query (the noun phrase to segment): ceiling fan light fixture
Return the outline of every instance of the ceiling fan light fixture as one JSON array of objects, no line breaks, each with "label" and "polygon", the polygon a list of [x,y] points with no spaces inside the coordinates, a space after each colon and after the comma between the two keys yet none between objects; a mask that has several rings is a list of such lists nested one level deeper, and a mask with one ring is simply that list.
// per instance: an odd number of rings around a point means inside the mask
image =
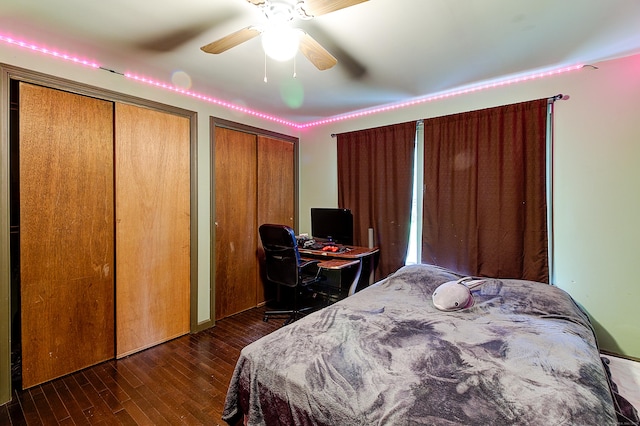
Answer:
[{"label": "ceiling fan light fixture", "polygon": [[299,18],[305,20],[309,20],[315,17],[311,14],[307,12],[306,7],[307,7],[304,0],[299,0],[294,6],[294,10]]},{"label": "ceiling fan light fixture", "polygon": [[267,28],[262,34],[262,45],[266,55],[275,60],[283,62],[292,59],[296,54],[298,50],[300,42],[300,33],[298,30],[287,27]]}]

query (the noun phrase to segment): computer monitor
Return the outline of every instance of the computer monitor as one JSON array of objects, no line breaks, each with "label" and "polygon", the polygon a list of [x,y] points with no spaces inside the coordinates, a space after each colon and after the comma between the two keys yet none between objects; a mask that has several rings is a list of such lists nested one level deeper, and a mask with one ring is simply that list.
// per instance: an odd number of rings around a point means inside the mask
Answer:
[{"label": "computer monitor", "polygon": [[320,242],[325,242],[330,241],[338,244],[353,245],[353,217],[351,210],[342,208],[311,208],[311,233],[314,239]]}]

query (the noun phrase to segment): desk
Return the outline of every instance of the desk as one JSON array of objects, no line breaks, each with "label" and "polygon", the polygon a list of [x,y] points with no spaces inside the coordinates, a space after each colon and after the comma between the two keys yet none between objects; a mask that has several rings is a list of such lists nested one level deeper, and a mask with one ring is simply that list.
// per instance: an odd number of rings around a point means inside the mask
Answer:
[{"label": "desk", "polygon": [[[324,251],[315,249],[299,248],[298,251],[302,256],[320,260],[320,264],[316,265],[320,268],[334,270],[341,269],[357,265],[357,270],[353,281],[349,287],[348,296],[354,295],[363,270],[363,262],[367,259],[373,260],[373,255],[379,252],[379,248],[375,247],[371,248],[355,246],[343,246],[347,249],[342,252],[338,252]],[[370,263],[373,267],[373,262]]]}]

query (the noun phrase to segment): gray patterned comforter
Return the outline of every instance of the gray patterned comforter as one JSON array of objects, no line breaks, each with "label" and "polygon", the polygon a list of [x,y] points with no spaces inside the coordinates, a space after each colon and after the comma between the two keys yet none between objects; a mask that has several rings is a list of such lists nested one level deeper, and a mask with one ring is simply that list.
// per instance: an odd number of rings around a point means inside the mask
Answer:
[{"label": "gray patterned comforter", "polygon": [[528,281],[491,279],[473,290],[475,305],[462,311],[444,312],[433,307],[431,296],[434,289],[443,282],[460,278],[456,274],[433,266],[417,265],[402,268],[391,276],[350,297],[278,330],[243,348],[228,391],[223,419],[232,424],[240,420],[248,424],[343,425],[456,425],[617,425],[611,392],[592,329],[586,316],[565,292],[553,286]]}]

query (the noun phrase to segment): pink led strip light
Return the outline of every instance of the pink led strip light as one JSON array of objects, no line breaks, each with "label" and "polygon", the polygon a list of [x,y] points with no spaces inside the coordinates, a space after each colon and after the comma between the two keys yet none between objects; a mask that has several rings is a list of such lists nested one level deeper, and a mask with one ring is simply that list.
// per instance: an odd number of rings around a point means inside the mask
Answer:
[{"label": "pink led strip light", "polygon": [[0,34],[0,41],[37,52],[43,54],[55,57],[64,60],[73,62],[85,66],[93,68],[100,68],[100,64],[63,53],[30,43],[15,39],[11,37]]},{"label": "pink led strip light", "polygon": [[[269,121],[289,126],[300,130],[322,125],[343,121],[413,106],[425,103],[480,91],[557,75],[581,69],[585,66],[581,64],[552,70],[474,86],[462,89],[450,91],[435,95],[418,98],[412,100],[337,116],[301,124],[296,123],[212,97],[176,87],[170,84],[150,79],[133,74],[125,73],[125,77],[142,83],[168,90],[206,102],[214,104],[230,110],[239,112]],[[102,68],[97,63],[72,56],[31,43],[18,40],[0,34],[0,41],[12,45],[93,68]]]},{"label": "pink led strip light", "polygon": [[413,106],[429,102],[480,91],[552,76],[580,69],[585,65],[575,65],[571,66],[494,82],[451,91],[436,95],[419,98],[408,101],[356,112],[301,124],[296,123],[233,104],[228,102],[178,88],[172,85],[125,73],[125,77],[190,96],[208,102],[216,104],[228,109],[251,115],[263,119],[286,125],[300,130],[326,124],[333,123]]},{"label": "pink led strip light", "polygon": [[408,101],[360,111],[347,114],[301,124],[297,126],[300,129],[309,128],[321,125],[347,120],[394,110],[452,97],[504,86],[552,76],[581,69],[585,66],[580,64],[538,73],[526,75],[510,79],[502,80],[470,87],[464,89],[454,90],[435,95],[418,98]]},{"label": "pink led strip light", "polygon": [[274,116],[257,111],[205,95],[179,88],[169,84],[128,73],[125,73],[124,76],[130,79],[157,87],[172,91],[180,94],[198,99],[203,101],[221,106],[227,109],[239,112],[266,120],[289,126],[295,128],[300,128],[300,125]]}]

